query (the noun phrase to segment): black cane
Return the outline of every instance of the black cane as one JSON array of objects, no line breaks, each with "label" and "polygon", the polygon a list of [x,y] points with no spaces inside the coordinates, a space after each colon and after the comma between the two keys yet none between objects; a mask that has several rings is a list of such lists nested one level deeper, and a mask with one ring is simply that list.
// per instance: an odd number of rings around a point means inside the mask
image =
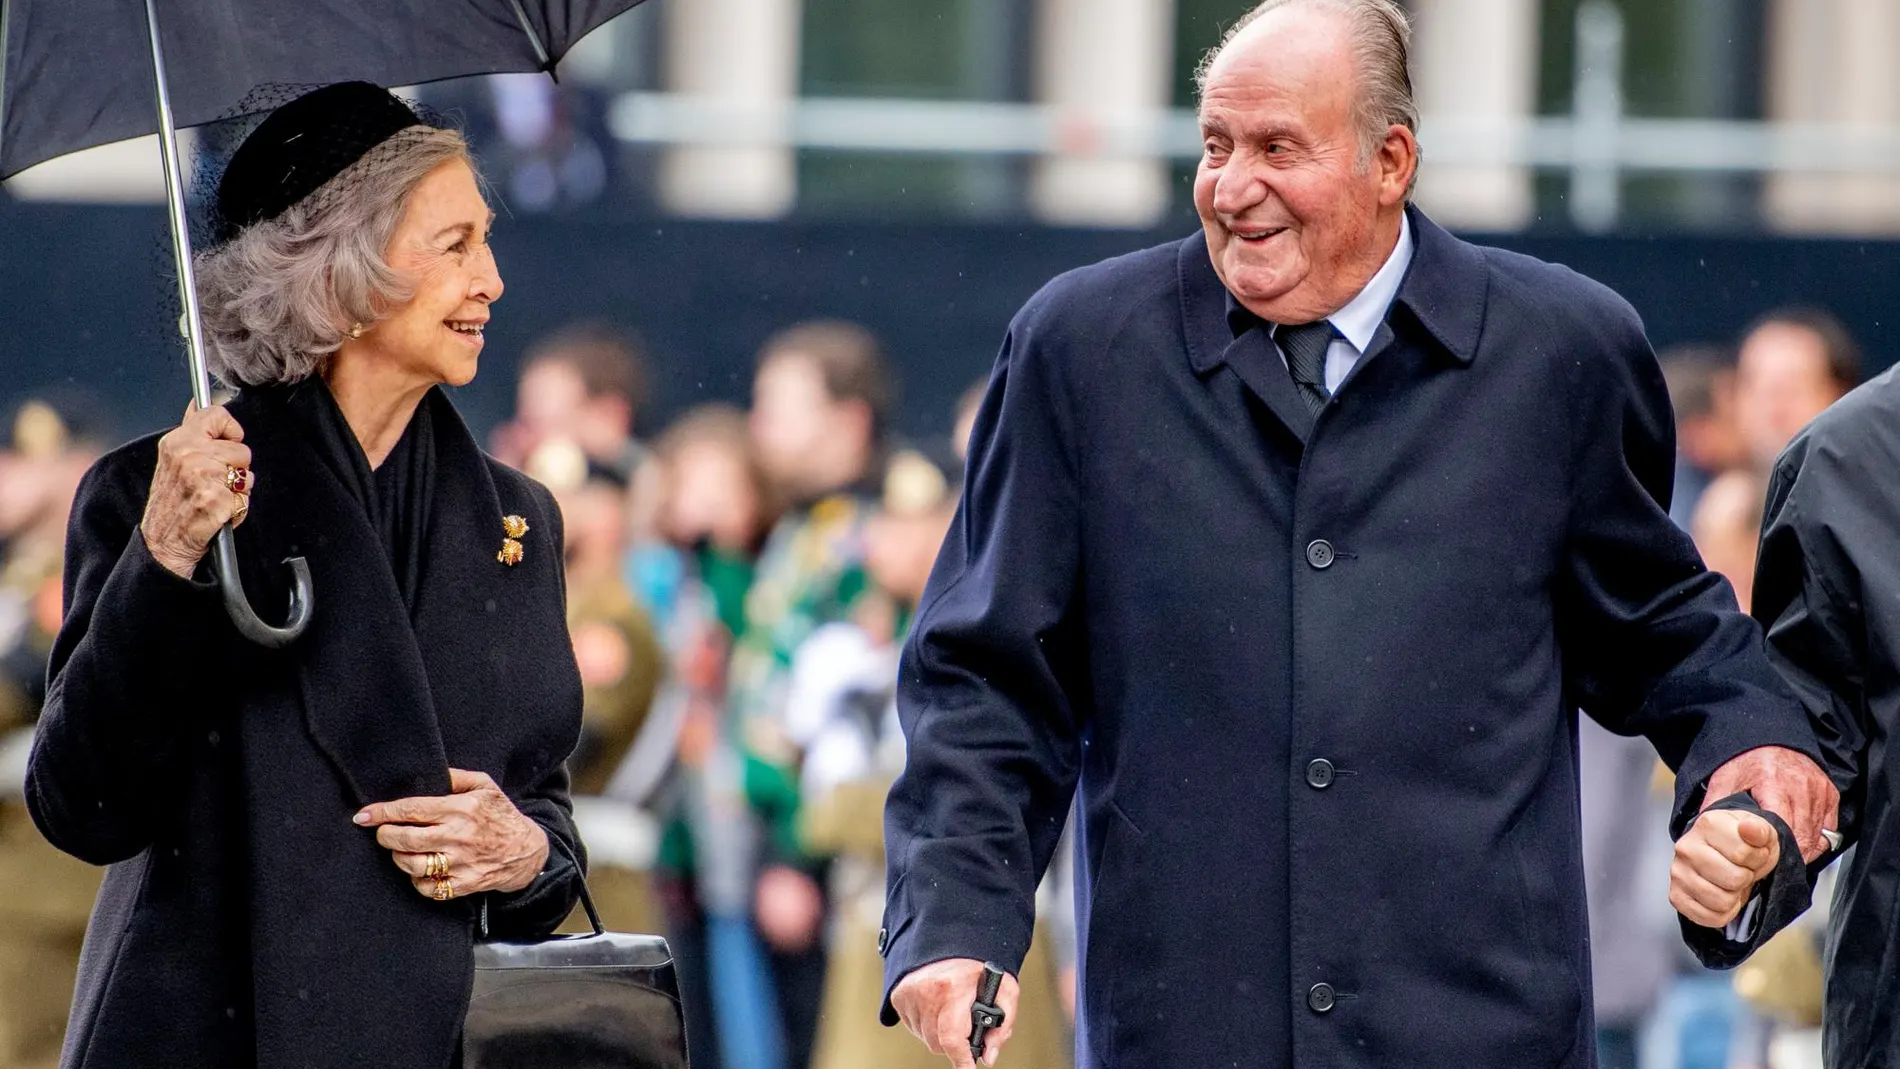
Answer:
[{"label": "black cane", "polygon": [[985,1049],[987,1033],[1002,1024],[1005,1016],[1002,1010],[996,1003],[1005,972],[994,963],[986,963],[978,996],[971,1010],[973,1028],[970,1039],[970,1049],[975,1060],[981,1063]]}]

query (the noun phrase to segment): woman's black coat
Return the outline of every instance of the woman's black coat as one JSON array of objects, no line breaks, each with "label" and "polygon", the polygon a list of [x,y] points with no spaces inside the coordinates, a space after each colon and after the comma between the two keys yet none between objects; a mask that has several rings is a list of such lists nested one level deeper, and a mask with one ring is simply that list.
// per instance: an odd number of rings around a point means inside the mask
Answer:
[{"label": "woman's black coat", "polygon": [[[180,579],[155,562],[137,531],[158,456],[156,435],[106,455],[82,483],[71,522],[65,587],[67,616],[52,659],[49,693],[27,783],[30,810],[46,836],[65,851],[110,868],[88,933],[63,1064],[68,1067],[439,1067],[451,1064],[470,986],[473,897],[440,904],[421,896],[352,813],[368,802],[449,793],[449,767],[485,771],[549,834],[575,845],[564,762],[579,735],[581,690],[565,627],[560,515],[546,489],[482,454],[442,394],[428,395],[435,460],[421,573],[410,612],[367,514],[336,457],[313,442],[310,385],[254,392],[233,403],[260,479],[238,541],[251,601],[267,619],[280,618],[287,598],[287,556],[307,557],[315,591],[310,631],[286,651],[267,651],[237,638],[213,585]],[[549,868],[524,892],[487,895],[493,936],[540,937],[560,923],[578,897],[579,871],[553,851]],[[505,514],[525,517],[524,558],[512,568],[498,559]]]}]

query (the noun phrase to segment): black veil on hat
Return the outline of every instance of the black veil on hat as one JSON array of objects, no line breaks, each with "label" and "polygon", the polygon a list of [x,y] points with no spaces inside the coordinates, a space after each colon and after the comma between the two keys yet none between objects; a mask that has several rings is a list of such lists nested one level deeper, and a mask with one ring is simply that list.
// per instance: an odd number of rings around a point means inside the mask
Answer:
[{"label": "black veil on hat", "polygon": [[[254,91],[238,109],[248,114],[269,111],[236,147],[216,186],[214,239],[221,244],[247,226],[276,217],[410,127],[442,127],[380,86],[360,81],[320,86],[264,86]],[[268,102],[275,96],[286,101],[272,108]]]}]

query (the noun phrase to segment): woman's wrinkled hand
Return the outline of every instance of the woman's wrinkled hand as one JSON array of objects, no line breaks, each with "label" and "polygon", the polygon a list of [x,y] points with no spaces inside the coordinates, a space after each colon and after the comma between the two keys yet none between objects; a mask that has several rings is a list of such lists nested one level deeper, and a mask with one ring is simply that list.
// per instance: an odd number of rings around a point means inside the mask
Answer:
[{"label": "woman's wrinkled hand", "polygon": [[[158,563],[180,577],[191,577],[213,538],[226,522],[241,522],[256,478],[249,470],[252,452],[243,444],[244,430],[223,406],[188,409],[180,425],[159,439],[158,460],[140,529],[148,550]],[[232,468],[245,473],[237,493],[228,479]]]},{"label": "woman's wrinkled hand", "polygon": [[[484,891],[520,891],[544,870],[550,849],[547,834],[540,825],[520,812],[487,773],[450,769],[452,795],[408,798],[366,806],[353,818],[358,825],[377,828],[377,843],[392,852],[393,861],[410,879],[417,892],[431,898],[459,897]],[[442,894],[443,882],[431,876],[431,859],[437,853],[447,858],[449,895]]]}]

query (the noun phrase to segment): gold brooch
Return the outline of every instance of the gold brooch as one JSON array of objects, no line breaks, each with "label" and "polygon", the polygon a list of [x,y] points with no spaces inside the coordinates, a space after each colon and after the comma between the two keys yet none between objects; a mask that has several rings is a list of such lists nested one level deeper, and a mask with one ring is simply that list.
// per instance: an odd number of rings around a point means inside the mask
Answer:
[{"label": "gold brooch", "polygon": [[497,557],[498,562],[511,567],[518,564],[523,558],[523,547],[519,539],[528,532],[529,527],[524,518],[518,515],[503,516],[503,525],[505,538]]}]

